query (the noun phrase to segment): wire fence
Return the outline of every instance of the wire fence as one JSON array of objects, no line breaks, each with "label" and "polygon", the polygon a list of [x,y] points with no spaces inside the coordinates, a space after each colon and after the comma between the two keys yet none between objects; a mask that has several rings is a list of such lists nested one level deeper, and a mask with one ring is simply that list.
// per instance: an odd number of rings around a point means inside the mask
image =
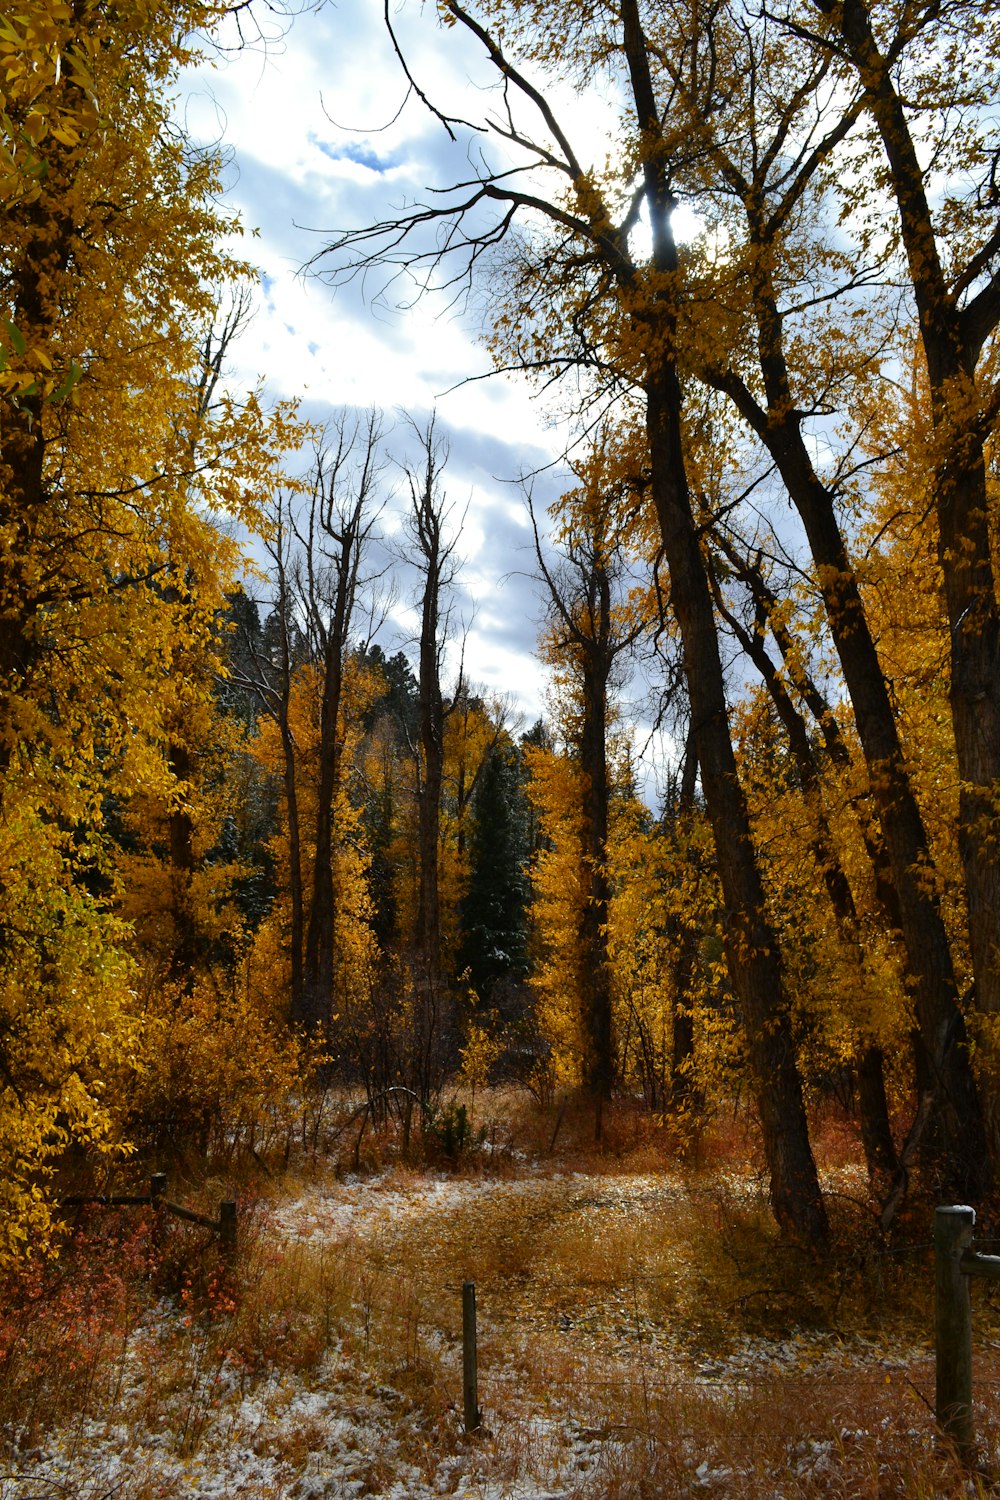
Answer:
[{"label": "wire fence", "polygon": [[[729,1400],[769,1387],[828,1393],[848,1377],[855,1400],[864,1389],[874,1392],[894,1385],[907,1391],[934,1412],[944,1432],[955,1430],[954,1411],[961,1414],[960,1448],[971,1448],[971,1313],[962,1310],[959,1394],[942,1397],[942,1334],[939,1314],[934,1347],[894,1353],[866,1340],[845,1340],[834,1330],[771,1337],[765,1332],[745,1336],[745,1345],[714,1353],[690,1346],[665,1317],[640,1307],[639,1290],[678,1279],[677,1264],[663,1270],[624,1268],[619,1272],[561,1275],[544,1267],[506,1277],[497,1272],[484,1300],[490,1352],[495,1357],[515,1324],[523,1338],[525,1323],[541,1337],[568,1340],[572,1388],[611,1397],[627,1381],[641,1389],[645,1400],[693,1391],[723,1393]],[[155,1174],[148,1194],[98,1195],[63,1200],[64,1208],[152,1206],[158,1222],[166,1214],[212,1230],[227,1253],[236,1246],[237,1207],[235,1201],[223,1201],[217,1219],[166,1199],[166,1176]],[[443,1333],[441,1311],[419,1303],[428,1292],[425,1266],[422,1293],[396,1272],[393,1296],[380,1298],[371,1279],[353,1301],[368,1334],[373,1318],[405,1319]],[[477,1331],[467,1312],[470,1290],[475,1308],[475,1284],[447,1278],[437,1288],[463,1302],[462,1337],[467,1432],[478,1428],[478,1400],[467,1372],[477,1367]],[[954,1273],[964,1287],[970,1275],[987,1274],[1000,1281],[1000,1258],[988,1255],[1000,1239],[980,1240]],[[864,1259],[894,1261],[935,1254],[940,1300],[941,1246],[937,1238],[869,1250]],[[734,1309],[754,1298],[793,1299],[804,1294],[793,1286],[773,1285],[742,1293],[731,1303]],[[534,1306],[510,1298],[511,1282],[535,1288]],[[979,1389],[1000,1390],[1000,1367],[977,1375]],[[570,1310],[540,1303],[537,1294],[569,1300]],[[1000,1343],[982,1342],[979,1349],[989,1357],[1000,1354]],[[608,1292],[616,1293],[614,1305],[588,1308],[588,1299],[601,1303]],[[588,1367],[598,1357],[609,1363],[603,1374]],[[936,1390],[934,1406],[924,1388],[933,1380]],[[972,1210],[942,1209],[941,1214],[970,1214]],[[581,1206],[603,1207],[600,1195]]]}]

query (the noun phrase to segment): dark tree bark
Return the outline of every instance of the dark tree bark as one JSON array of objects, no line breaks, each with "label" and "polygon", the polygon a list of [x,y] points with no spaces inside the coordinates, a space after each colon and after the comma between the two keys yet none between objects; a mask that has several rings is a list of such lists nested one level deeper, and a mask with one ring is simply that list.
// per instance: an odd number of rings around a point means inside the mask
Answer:
[{"label": "dark tree bark", "polygon": [[[440,490],[440,475],[447,458],[436,438],[433,418],[421,436],[423,455],[421,470],[407,470],[410,493],[410,534],[416,548],[416,563],[421,574],[418,685],[418,903],[416,927],[416,1046],[414,1086],[426,1103],[436,1084],[443,1041],[445,998],[442,985],[439,874],[439,848],[444,760],[444,731],[446,714],[441,682],[442,655],[447,635],[449,607],[446,595],[458,571],[454,553],[457,537],[448,535],[449,508]],[[452,701],[460,701],[464,685],[459,681]]]},{"label": "dark tree bark", "polygon": [[614,677],[648,625],[641,617],[630,619],[625,608],[629,568],[627,536],[630,516],[623,508],[623,494],[602,493],[605,438],[598,438],[591,455],[591,472],[579,470],[583,488],[563,498],[564,527],[557,565],[547,562],[529,500],[537,563],[549,596],[549,630],[562,662],[573,667],[581,710],[575,746],[582,777],[582,858],[586,873],[587,897],[582,910],[580,936],[583,955],[581,1000],[588,1040],[588,1086],[595,1103],[595,1137],[601,1140],[603,1104],[611,1099],[616,1073],[611,971],[608,949],[610,886],[606,867],[611,789],[607,743]]},{"label": "dark tree bark", "polygon": [[649,433],[654,494],[670,576],[671,602],[681,633],[694,736],[708,816],[713,828],[724,901],[723,939],[732,986],[746,1029],[753,1084],[771,1178],[771,1202],[782,1229],[812,1245],[824,1242],[828,1226],[809,1140],[801,1083],[796,1062],[777,939],[766,918],[764,894],[756,862],[750,826],[731,741],[711,595],[684,475],[680,422],[680,391],[674,370],[667,369],[647,388]]},{"label": "dark tree bark", "polygon": [[[927,46],[920,24],[890,40],[888,52],[877,43],[867,0],[846,0],[842,7],[815,0],[816,6],[830,20],[855,69],[883,145],[916,307],[940,452],[934,480],[938,543],[951,651],[950,703],[960,779],[959,844],[965,883],[976,1008],[991,1015],[1000,1012],[1000,946],[997,942],[997,914],[1000,909],[1000,819],[996,792],[1000,781],[1000,609],[992,560],[985,450],[996,420],[997,396],[990,376],[979,379],[976,372],[984,346],[1000,322],[1000,232],[996,227],[996,163],[976,206],[987,211],[985,238],[945,272],[922,170],[896,74],[908,43]],[[988,52],[996,47],[995,14],[992,39],[981,34],[991,6],[978,17],[970,10],[969,22],[977,28],[976,44]],[[939,13],[929,6],[922,25],[932,27]],[[993,1120],[994,1152],[1000,1131]]]},{"label": "dark tree bark", "polygon": [[767,920],[764,894],[754,851],[746,802],[739,780],[731,738],[711,590],[688,485],[682,429],[682,394],[676,366],[676,311],[669,289],[679,267],[671,220],[676,204],[669,182],[663,128],[650,73],[649,55],[636,0],[623,0],[624,44],[635,108],[644,143],[642,166],[653,236],[653,260],[665,288],[646,315],[649,348],[644,385],[652,493],[670,577],[670,598],[681,636],[694,739],[708,815],[713,828],[724,902],[724,945],[732,986],[744,1019],[755,1096],[771,1178],[771,1201],[779,1225],[788,1233],[814,1246],[826,1240],[828,1226],[811,1148],[776,936]]}]

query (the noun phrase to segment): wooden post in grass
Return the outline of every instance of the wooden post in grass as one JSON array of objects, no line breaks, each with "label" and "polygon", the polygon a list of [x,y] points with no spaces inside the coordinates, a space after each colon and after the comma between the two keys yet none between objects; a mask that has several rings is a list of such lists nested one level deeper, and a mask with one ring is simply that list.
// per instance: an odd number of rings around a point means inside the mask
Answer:
[{"label": "wooden post in grass", "polygon": [[463,1374],[464,1424],[466,1434],[471,1434],[479,1430],[481,1418],[478,1402],[476,1301],[475,1282],[467,1281],[463,1285]]},{"label": "wooden post in grass", "polygon": [[935,1319],[936,1362],[936,1420],[941,1433],[954,1444],[960,1458],[968,1459],[974,1444],[971,1359],[972,1353],[971,1302],[969,1276],[962,1266],[963,1256],[971,1246],[975,1221],[975,1209],[965,1206],[940,1206],[936,1209],[934,1234],[936,1277]]},{"label": "wooden post in grass", "polygon": [[231,1254],[235,1251],[237,1239],[237,1206],[235,1201],[227,1200],[220,1202],[219,1217],[220,1248],[225,1256]]}]

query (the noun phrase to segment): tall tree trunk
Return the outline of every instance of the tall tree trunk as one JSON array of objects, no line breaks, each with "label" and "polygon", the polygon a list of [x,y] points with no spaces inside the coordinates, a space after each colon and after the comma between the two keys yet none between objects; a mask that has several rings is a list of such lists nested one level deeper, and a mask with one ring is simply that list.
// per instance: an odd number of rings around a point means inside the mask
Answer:
[{"label": "tall tree trunk", "polygon": [[582,779],[581,832],[585,892],[578,933],[581,947],[580,998],[587,1043],[586,1081],[595,1104],[595,1138],[601,1140],[604,1103],[611,1098],[616,1072],[612,979],[608,934],[611,891],[608,874],[609,805],[611,792],[608,753],[611,682],[616,663],[633,651],[637,638],[647,630],[647,621],[624,608],[628,576],[629,524],[621,512],[621,477],[607,474],[608,436],[600,433],[578,475],[582,485],[563,496],[560,506],[562,525],[558,567],[549,567],[531,509],[537,564],[548,589],[551,641],[571,673],[580,708],[580,726],[575,743]]},{"label": "tall tree trunk", "polygon": [[652,493],[670,579],[671,605],[680,629],[695,745],[708,812],[715,839],[724,904],[724,945],[731,981],[746,1032],[753,1085],[769,1169],[772,1207],[782,1231],[808,1244],[821,1245],[828,1236],[828,1225],[811,1148],[777,939],[766,917],[765,900],[731,739],[711,591],[688,486],[681,424],[682,398],[675,362],[676,316],[670,289],[679,270],[671,216],[676,205],[667,180],[660,115],[650,77],[649,58],[636,0],[623,0],[624,45],[638,121],[645,137],[643,171],[652,230],[654,266],[665,287],[643,315],[642,341],[650,349],[645,376],[646,422],[650,456]]},{"label": "tall tree trunk", "polygon": [[813,1246],[825,1242],[828,1228],[809,1136],[776,936],[767,920],[764,893],[755,857],[748,814],[732,747],[711,594],[685,477],[680,424],[680,386],[672,367],[647,383],[647,424],[652,464],[653,493],[670,577],[671,604],[680,628],[696,749],[708,814],[714,833],[724,904],[723,940],[731,982],[746,1030],[753,1085],[771,1179],[771,1203],[783,1231]]},{"label": "tall tree trunk", "polygon": [[[439,876],[439,845],[444,756],[445,712],[440,680],[442,591],[454,580],[453,542],[443,534],[447,506],[439,490],[439,473],[444,460],[436,443],[433,419],[422,436],[423,471],[408,473],[411,498],[411,534],[417,550],[417,562],[423,574],[418,680],[418,904],[416,928],[416,1087],[425,1101],[437,1085],[444,1035]],[[462,701],[463,684],[458,682],[453,703]]]},{"label": "tall tree trunk", "polygon": [[769,231],[751,195],[746,204],[751,239],[759,246],[753,290],[760,366],[768,404],[765,412],[740,378],[731,372],[715,378],[768,449],[803,524],[855,718],[888,855],[919,1028],[935,1078],[936,1098],[933,1112],[945,1150],[940,1166],[947,1192],[979,1201],[987,1190],[991,1175],[981,1106],[972,1070],[947,933],[934,884],[925,877],[933,865],[922,817],[909,780],[886,680],[870,632],[857,578],[837,520],[833,496],[816,473],[803,436],[784,354],[782,320],[768,264]]},{"label": "tall tree trunk", "polygon": [[[977,258],[946,273],[940,257],[922,169],[890,63],[879,49],[866,0],[846,0],[841,8],[818,0],[819,8],[833,17],[866,93],[866,102],[883,142],[914,294],[931,395],[932,415],[941,451],[934,480],[939,552],[951,652],[950,702],[959,772],[959,847],[963,868],[977,1009],[991,1015],[1000,1013],[1000,945],[997,941],[997,914],[1000,909],[1000,813],[996,794],[1000,779],[1000,613],[992,561],[984,447],[992,425],[984,412],[985,397],[977,388],[976,370],[983,345],[1000,320],[1000,279],[995,272],[963,308],[959,304],[960,289],[975,282],[990,263],[988,259],[973,273]],[[1000,1121],[993,1120],[994,1153],[1000,1142]]]}]

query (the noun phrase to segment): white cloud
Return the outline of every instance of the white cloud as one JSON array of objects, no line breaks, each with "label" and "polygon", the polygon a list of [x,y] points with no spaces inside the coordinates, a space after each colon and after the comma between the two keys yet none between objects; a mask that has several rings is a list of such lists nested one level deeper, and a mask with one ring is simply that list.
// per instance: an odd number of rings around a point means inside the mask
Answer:
[{"label": "white cloud", "polygon": [[[543,711],[544,674],[533,657],[541,609],[530,575],[533,559],[516,480],[553,462],[562,444],[526,382],[509,378],[480,379],[491,367],[468,313],[434,292],[406,308],[402,286],[386,289],[376,278],[358,279],[336,290],[300,270],[334,232],[374,222],[442,185],[471,175],[468,140],[455,146],[417,98],[405,104],[406,84],[376,7],[346,3],[295,17],[282,45],[269,55],[244,50],[185,78],[179,109],[193,135],[231,151],[228,197],[256,238],[243,240],[239,251],[255,260],[263,277],[259,314],[238,352],[237,380],[249,385],[262,375],[272,397],[301,397],[311,417],[344,405],[381,408],[391,424],[400,409],[423,421],[436,406],[440,431],[452,448],[443,486],[459,508],[469,504],[460,549],[468,561],[459,583],[467,609],[466,674],[472,682],[515,697],[529,724]],[[457,29],[442,34],[421,7],[411,6],[394,15],[414,74],[443,110],[457,116],[479,114],[490,73],[480,46]],[[600,164],[616,119],[613,92],[581,102],[568,88],[553,95],[556,110],[576,135],[583,158]],[[408,602],[413,579],[403,584],[386,649],[411,648],[416,624]],[[547,472],[538,481],[539,511],[557,490],[558,476]],[[399,452],[406,432],[398,421],[389,443]]]}]

